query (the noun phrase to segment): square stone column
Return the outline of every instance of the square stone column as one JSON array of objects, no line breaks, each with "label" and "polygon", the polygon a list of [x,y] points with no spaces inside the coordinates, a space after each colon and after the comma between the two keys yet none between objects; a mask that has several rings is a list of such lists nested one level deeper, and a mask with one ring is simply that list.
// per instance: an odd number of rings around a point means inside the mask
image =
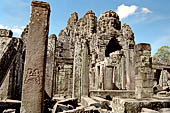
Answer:
[{"label": "square stone column", "polygon": [[121,87],[122,85],[122,89],[126,89],[126,75],[125,62],[125,56],[122,56],[121,61],[121,73],[122,77],[121,75],[122,80]]},{"label": "square stone column", "polygon": [[82,65],[81,74],[82,72],[81,76],[82,74],[81,79],[81,96],[88,96],[89,94],[89,64],[88,51],[88,47],[86,43],[87,43],[86,41],[83,45],[82,52]]},{"label": "square stone column", "polygon": [[44,90],[45,84],[45,77],[46,63],[47,47],[47,43],[49,27],[50,7],[48,3],[44,2],[36,1],[32,1],[31,6],[31,13],[29,26],[28,37],[26,45],[26,55],[24,71],[23,83],[22,90],[22,98],[21,113],[43,113]]},{"label": "square stone column", "polygon": [[104,79],[104,90],[113,90],[113,66],[106,66],[106,73]]},{"label": "square stone column", "polygon": [[153,88],[152,90],[153,84],[154,75],[152,74],[152,70],[151,53],[151,49],[150,44],[142,43],[141,43],[135,46],[135,92],[136,98],[140,99],[141,98],[151,98],[153,94]]},{"label": "square stone column", "polygon": [[114,66],[111,58],[107,57],[109,58],[105,58],[105,66],[104,64],[105,68],[104,81],[104,90],[113,90],[113,70]]}]

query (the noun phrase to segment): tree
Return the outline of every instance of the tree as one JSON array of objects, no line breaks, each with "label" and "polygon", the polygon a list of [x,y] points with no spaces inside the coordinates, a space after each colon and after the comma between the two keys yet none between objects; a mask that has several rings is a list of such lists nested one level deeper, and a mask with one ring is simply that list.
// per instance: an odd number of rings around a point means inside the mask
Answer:
[{"label": "tree", "polygon": [[166,59],[170,59],[170,46],[166,46],[168,45],[160,47],[156,53],[155,53],[153,57],[155,58]]}]

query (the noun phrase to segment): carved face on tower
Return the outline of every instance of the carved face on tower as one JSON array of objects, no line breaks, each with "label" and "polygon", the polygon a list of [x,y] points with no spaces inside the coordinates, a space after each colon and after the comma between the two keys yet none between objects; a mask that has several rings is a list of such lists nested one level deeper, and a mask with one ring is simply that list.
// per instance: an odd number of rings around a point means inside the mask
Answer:
[{"label": "carved face on tower", "polygon": [[119,30],[121,29],[121,22],[119,21],[119,17],[114,11],[108,10],[110,11],[107,11],[104,13],[99,17],[98,26],[98,31],[103,33],[108,32],[108,30],[112,29]]}]

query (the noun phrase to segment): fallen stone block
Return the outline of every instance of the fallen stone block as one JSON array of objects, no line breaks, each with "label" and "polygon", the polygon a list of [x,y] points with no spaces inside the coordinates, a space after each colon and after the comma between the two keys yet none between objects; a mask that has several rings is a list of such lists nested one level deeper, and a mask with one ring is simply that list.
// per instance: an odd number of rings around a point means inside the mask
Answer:
[{"label": "fallen stone block", "polygon": [[90,97],[101,104],[101,108],[103,109],[112,110],[110,106],[110,102],[107,100],[100,97]]},{"label": "fallen stone block", "polygon": [[146,108],[142,108],[141,112],[148,113],[158,113],[160,112],[150,109]]},{"label": "fallen stone block", "polygon": [[89,97],[81,97],[81,101],[82,105],[87,106],[95,106],[96,108],[100,108],[101,106],[102,105],[98,102]]},{"label": "fallen stone block", "polygon": [[62,112],[64,113],[83,113],[84,111],[84,107],[82,106],[78,107],[75,109]]},{"label": "fallen stone block", "polygon": [[57,102],[58,104],[69,105],[73,106],[74,110],[77,106],[78,108],[78,99],[76,98],[70,98],[68,99],[62,100]]},{"label": "fallen stone block", "polygon": [[170,113],[170,108],[162,108],[158,111],[161,113]]},{"label": "fallen stone block", "polygon": [[157,98],[159,99],[154,98],[142,99],[130,99],[122,98],[114,97],[111,104],[112,108],[112,111],[116,113],[132,113],[131,111],[133,111],[133,113],[139,113],[141,112],[142,108],[145,108],[154,110],[158,111],[162,108],[166,108],[164,107],[170,108],[170,100],[167,98]]},{"label": "fallen stone block", "polygon": [[160,97],[166,97],[167,95],[166,96],[166,91],[161,91],[160,93],[159,91],[157,95]]},{"label": "fallen stone block", "polygon": [[86,107],[84,111],[84,113],[98,113],[98,109],[94,106],[88,106],[90,107]]},{"label": "fallen stone block", "polygon": [[66,111],[70,110],[69,109],[69,107],[68,106],[56,103],[53,108],[52,113],[56,113]]},{"label": "fallen stone block", "polygon": [[16,113],[16,109],[6,109],[8,110],[4,110],[3,113]]}]

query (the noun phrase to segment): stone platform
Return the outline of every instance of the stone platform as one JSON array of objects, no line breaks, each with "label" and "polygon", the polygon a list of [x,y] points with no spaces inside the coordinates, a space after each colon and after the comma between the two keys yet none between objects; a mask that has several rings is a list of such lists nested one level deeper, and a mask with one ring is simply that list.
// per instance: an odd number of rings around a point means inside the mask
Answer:
[{"label": "stone platform", "polygon": [[90,96],[93,97],[91,96],[96,96],[104,98],[107,98],[105,97],[109,95],[111,98],[116,97],[130,98],[134,98],[135,96],[135,91],[133,90],[90,90]]},{"label": "stone platform", "polygon": [[170,98],[168,99],[169,98],[164,98],[158,99],[158,98],[138,99],[132,99],[120,98],[117,97],[113,98],[113,99],[111,103],[112,109],[112,111],[115,113],[140,113],[142,109],[142,108],[146,108],[158,111],[162,108],[170,108]]}]

